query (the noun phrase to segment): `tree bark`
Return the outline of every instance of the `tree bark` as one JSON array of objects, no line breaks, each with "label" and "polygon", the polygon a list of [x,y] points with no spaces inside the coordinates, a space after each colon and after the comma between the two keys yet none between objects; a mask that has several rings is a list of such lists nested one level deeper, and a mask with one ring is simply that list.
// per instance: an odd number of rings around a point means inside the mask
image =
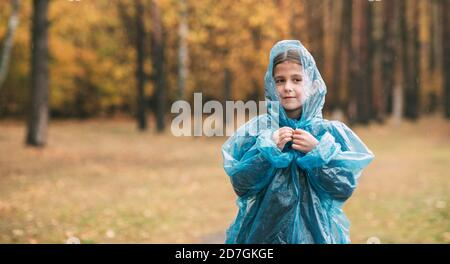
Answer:
[{"label": "tree bark", "polygon": [[340,101],[342,110],[344,111],[349,119],[351,110],[351,106],[350,102],[352,99],[350,94],[354,91],[351,87],[351,82],[350,78],[351,76],[350,63],[352,55],[352,16],[352,0],[343,0],[343,9],[342,14],[343,18],[342,35],[342,52],[340,56],[342,56],[342,64],[338,65],[340,68],[340,72],[337,74],[340,74],[343,80],[339,82],[342,86],[342,96]]},{"label": "tree bark", "polygon": [[323,40],[324,30],[323,12],[322,1],[310,0],[305,0],[304,2],[307,15],[306,20],[307,28],[308,40],[311,46],[310,50],[316,62],[319,71],[323,70],[324,50]]},{"label": "tree bark", "polygon": [[395,13],[396,15],[397,1],[384,1],[383,4],[384,21],[383,26],[383,31],[384,39],[383,43],[382,72],[382,78],[383,82],[382,87],[382,92],[380,109],[381,113],[381,118],[384,119],[387,114],[392,112],[392,99],[394,83],[395,66],[395,62],[394,58],[395,56],[396,32],[396,18]]},{"label": "tree bark", "polygon": [[160,133],[164,131],[165,127],[164,116],[165,118],[166,100],[164,64],[164,41],[162,19],[161,20],[160,10],[156,2],[156,0],[152,0],[151,3],[152,25],[152,35],[151,48],[153,71],[152,79],[154,84],[156,100],[156,110],[157,132]]},{"label": "tree bark", "polygon": [[180,19],[178,33],[179,37],[178,60],[178,99],[180,100],[184,99],[185,95],[186,86],[186,82],[188,74],[188,68],[187,64],[188,56],[188,49],[187,44],[188,46],[187,38],[188,34],[187,11],[187,0],[180,0]]},{"label": "tree bark", "polygon": [[19,23],[19,17],[18,13],[19,13],[20,0],[12,0],[12,12],[9,18],[8,24],[8,28],[6,34],[5,41],[2,52],[0,60],[0,90],[1,90],[7,76],[9,65],[11,53],[14,42],[14,36]]},{"label": "tree bark", "polygon": [[[369,60],[371,67],[369,70],[369,78],[371,85],[372,109],[371,114],[371,118],[379,122],[383,121],[385,117],[385,98],[389,95],[384,92],[383,77],[383,44],[389,41],[384,37],[383,12],[383,3],[378,3],[374,2],[370,4],[371,19],[372,23],[370,37],[371,35],[370,46],[370,52],[371,56]],[[392,70],[389,76],[393,76]]]},{"label": "tree bark", "polygon": [[136,47],[136,70],[137,92],[137,114],[138,130],[146,130],[147,126],[146,113],[146,109],[145,90],[144,92],[145,84],[145,74],[144,70],[145,50],[145,34],[144,17],[143,6],[141,0],[135,0],[135,5],[136,41],[135,43]]},{"label": "tree bark", "polygon": [[367,64],[366,75],[365,82],[367,86],[367,93],[369,104],[361,107],[367,108],[367,120],[362,120],[363,123],[367,123],[371,119],[376,117],[376,110],[377,99],[375,95],[374,82],[373,74],[375,74],[376,54],[377,44],[373,43],[377,40],[374,36],[375,26],[376,28],[375,19],[375,5],[379,4],[375,2],[368,2],[366,13],[367,15],[367,32]]},{"label": "tree bark", "polygon": [[444,24],[442,43],[443,47],[444,69],[444,108],[445,108],[444,112],[447,119],[450,119],[450,42],[449,44],[450,38],[450,25],[449,27],[450,19],[450,1],[446,0],[442,2],[443,6],[442,10],[443,20],[443,26]]},{"label": "tree bark", "polygon": [[398,125],[401,123],[403,115],[403,106],[404,76],[404,60],[403,58],[405,53],[403,48],[404,44],[404,36],[405,30],[403,30],[404,24],[404,14],[402,10],[405,9],[401,6],[404,4],[404,0],[396,3],[395,7],[393,10],[394,14],[394,18],[395,24],[393,25],[395,29],[394,31],[395,41],[396,44],[394,48],[395,52],[399,59],[395,60],[394,71],[394,84],[392,92],[392,112],[391,117],[394,124]]},{"label": "tree bark", "polygon": [[410,1],[405,1],[406,8],[404,10],[405,14],[407,14],[406,29],[406,42],[404,43],[405,55],[404,61],[405,73],[405,91],[404,96],[405,106],[404,113],[406,118],[411,119],[417,119],[419,115],[419,83],[420,79],[419,68],[419,56],[420,46],[418,38],[418,26],[417,19],[418,15],[417,2],[414,0]]},{"label": "tree bark", "polygon": [[48,57],[48,36],[47,32],[48,28],[48,20],[47,16],[48,8],[48,0],[33,0],[33,6],[31,54],[31,100],[29,110],[29,116],[27,128],[26,144],[33,146],[43,146],[46,144],[49,115],[49,108],[48,104],[49,90]]},{"label": "tree bark", "polygon": [[[250,28],[252,39],[253,49],[254,47],[255,52],[259,52],[261,49],[262,44],[261,41],[261,35],[262,31],[260,27],[256,27]],[[255,76],[255,74],[252,74],[252,78],[253,92],[251,95],[251,99],[256,101],[257,102],[262,99],[263,99],[261,95],[260,89],[260,85],[258,80]],[[249,67],[253,67],[250,64]],[[295,32],[290,32],[293,33]]]},{"label": "tree bark", "polygon": [[368,56],[367,40],[368,34],[368,20],[367,22],[368,5],[368,1],[353,1],[352,11],[353,15],[352,22],[352,51],[350,71],[351,81],[350,80],[351,87],[350,100],[349,119],[350,123],[358,122],[359,123],[368,123],[370,117],[369,114],[370,101],[367,70]]},{"label": "tree bark", "polygon": [[339,9],[337,13],[336,25],[335,29],[336,33],[336,43],[334,52],[333,57],[333,68],[332,72],[333,74],[331,90],[333,91],[330,94],[332,104],[330,108],[332,112],[337,109],[341,109],[342,105],[340,96],[341,84],[342,75],[340,69],[342,68],[343,60],[342,51],[345,44],[344,42],[345,36],[344,34],[349,34],[349,32],[345,29],[349,26],[345,24],[347,22],[345,15],[348,16],[349,2],[351,2],[347,0],[335,2],[334,8]]}]

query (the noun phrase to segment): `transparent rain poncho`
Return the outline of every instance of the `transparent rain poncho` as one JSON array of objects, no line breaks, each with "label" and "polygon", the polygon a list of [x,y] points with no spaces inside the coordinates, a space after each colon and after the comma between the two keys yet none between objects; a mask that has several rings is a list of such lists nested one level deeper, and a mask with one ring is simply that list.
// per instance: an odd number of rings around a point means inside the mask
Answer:
[{"label": "transparent rain poncho", "polygon": [[[226,232],[226,243],[269,243],[273,244],[284,243],[350,243],[349,222],[342,209],[343,203],[352,195],[362,171],[374,158],[373,154],[353,131],[340,121],[329,121],[322,118],[322,109],[325,101],[326,87],[313,58],[304,46],[298,40],[284,40],[275,44],[271,50],[269,64],[265,77],[265,94],[267,106],[267,113],[255,117],[242,126],[223,144],[222,151],[225,172],[229,175],[234,191],[238,195],[237,202],[239,209],[236,219]],[[288,118],[280,102],[272,74],[274,57],[287,50],[295,50],[300,53],[303,75],[306,84],[302,87],[303,96],[302,113],[298,120]],[[314,136],[319,142],[315,148],[306,154],[291,148],[291,144],[287,143],[283,150],[278,149],[272,138],[273,131],[285,126],[306,130]]]}]

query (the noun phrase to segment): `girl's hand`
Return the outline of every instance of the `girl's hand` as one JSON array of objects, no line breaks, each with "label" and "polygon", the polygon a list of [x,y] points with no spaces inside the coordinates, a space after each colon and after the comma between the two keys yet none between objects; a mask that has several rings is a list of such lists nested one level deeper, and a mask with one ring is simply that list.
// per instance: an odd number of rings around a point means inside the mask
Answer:
[{"label": "girl's hand", "polygon": [[272,138],[275,143],[280,150],[284,150],[283,149],[286,143],[293,140],[293,135],[294,131],[292,128],[288,127],[282,127],[274,132]]},{"label": "girl's hand", "polygon": [[308,132],[304,130],[300,129],[296,129],[295,131],[294,129],[292,148],[296,150],[300,151],[306,154],[307,153],[311,151],[319,142],[317,139]]}]

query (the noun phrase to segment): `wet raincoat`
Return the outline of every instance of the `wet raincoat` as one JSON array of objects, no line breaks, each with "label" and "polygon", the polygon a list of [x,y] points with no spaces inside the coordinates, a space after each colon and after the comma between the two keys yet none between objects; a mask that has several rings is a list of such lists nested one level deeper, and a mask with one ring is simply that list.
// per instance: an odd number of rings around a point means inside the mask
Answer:
[{"label": "wet raincoat", "polygon": [[[265,95],[268,106],[267,112],[252,119],[238,129],[222,146],[224,168],[229,177],[234,190],[238,196],[237,203],[239,210],[235,220],[226,232],[226,243],[268,243],[272,244],[285,243],[350,243],[349,222],[342,210],[343,204],[352,194],[363,169],[370,163],[374,155],[351,129],[339,121],[329,121],[322,118],[322,109],[325,101],[326,87],[312,56],[298,40],[284,40],[275,44],[271,50],[269,64],[265,77]],[[280,53],[292,48],[300,53],[303,75],[306,80],[303,89],[304,98],[301,117],[297,120],[288,118],[280,103],[278,94],[272,74],[274,57]],[[320,142],[313,150],[306,154],[291,148],[290,141],[281,152],[272,139],[273,131],[284,126],[306,130]],[[251,129],[256,129],[257,133],[249,133]]]}]

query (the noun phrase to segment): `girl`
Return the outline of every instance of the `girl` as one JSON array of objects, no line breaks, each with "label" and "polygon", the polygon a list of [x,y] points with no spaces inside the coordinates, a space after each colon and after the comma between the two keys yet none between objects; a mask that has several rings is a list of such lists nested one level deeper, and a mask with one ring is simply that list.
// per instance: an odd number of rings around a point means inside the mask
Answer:
[{"label": "girl", "polygon": [[[322,109],[325,99],[326,87],[312,56],[298,40],[285,40],[276,43],[271,50],[269,63],[265,78],[265,94],[268,107],[267,114],[257,116],[238,129],[235,134],[224,143],[222,150],[225,171],[229,176],[234,190],[238,196],[237,203],[239,210],[236,220],[227,230],[226,243],[350,243],[349,232],[349,222],[342,210],[343,203],[351,196],[363,169],[370,163],[374,156],[353,131],[341,122],[322,119]],[[257,133],[250,133],[256,129]]]}]

